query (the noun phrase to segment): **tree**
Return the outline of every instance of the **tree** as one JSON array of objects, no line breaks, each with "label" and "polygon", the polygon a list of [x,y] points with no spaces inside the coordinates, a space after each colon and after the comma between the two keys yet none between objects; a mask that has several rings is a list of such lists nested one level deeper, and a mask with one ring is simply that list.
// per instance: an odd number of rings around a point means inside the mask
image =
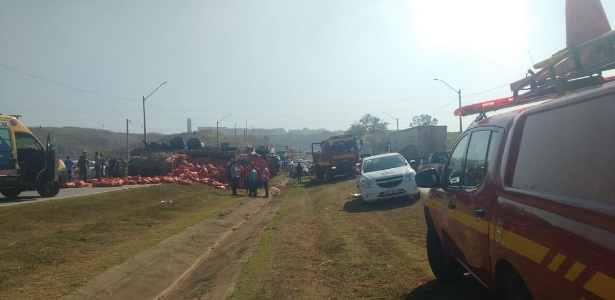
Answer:
[{"label": "tree", "polygon": [[383,122],[380,118],[370,115],[372,114],[367,114],[359,120],[352,124],[346,133],[350,134],[354,134],[358,137],[362,137],[364,135],[368,133],[372,134],[376,134],[387,130],[388,122]]},{"label": "tree", "polygon": [[433,118],[430,115],[422,114],[419,116],[414,116],[412,120],[414,120],[410,123],[409,127],[413,127],[427,125],[437,125],[439,119]]}]

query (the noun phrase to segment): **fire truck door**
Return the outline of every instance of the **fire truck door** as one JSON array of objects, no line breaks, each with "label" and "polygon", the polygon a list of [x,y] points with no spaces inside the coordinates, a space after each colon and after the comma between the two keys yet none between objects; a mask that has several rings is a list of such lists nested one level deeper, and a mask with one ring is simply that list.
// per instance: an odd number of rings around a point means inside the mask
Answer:
[{"label": "fire truck door", "polygon": [[485,280],[490,277],[489,234],[489,222],[485,211],[489,206],[488,191],[482,188],[487,175],[494,148],[497,144],[499,132],[495,130],[478,129],[465,136],[468,141],[462,145],[465,149],[454,149],[447,173],[451,187],[446,189],[448,200],[447,207],[454,212],[454,220],[449,221],[450,235],[463,259],[463,263],[481,280]]}]

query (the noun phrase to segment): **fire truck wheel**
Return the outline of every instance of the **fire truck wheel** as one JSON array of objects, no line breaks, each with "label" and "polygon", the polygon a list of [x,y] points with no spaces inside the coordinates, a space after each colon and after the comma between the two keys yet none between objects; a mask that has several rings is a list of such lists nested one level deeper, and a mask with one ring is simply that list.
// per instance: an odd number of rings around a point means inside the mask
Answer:
[{"label": "fire truck wheel", "polygon": [[500,292],[502,299],[507,300],[531,300],[533,299],[520,275],[515,271],[513,267],[508,264],[506,264],[498,268],[498,284]]},{"label": "fire truck wheel", "polygon": [[333,180],[334,176],[334,174],[332,170],[331,169],[327,169],[325,172],[325,174],[326,180],[331,181]]},{"label": "fire truck wheel", "polygon": [[458,282],[462,280],[464,275],[465,270],[463,268],[456,260],[448,256],[444,251],[437,233],[433,227],[429,225],[427,233],[427,251],[429,263],[433,273],[438,280],[445,283]]},{"label": "fire truck wheel", "polygon": [[4,190],[0,193],[4,196],[9,199],[13,199],[18,197],[21,193],[21,190],[17,189],[6,189],[8,190]]}]

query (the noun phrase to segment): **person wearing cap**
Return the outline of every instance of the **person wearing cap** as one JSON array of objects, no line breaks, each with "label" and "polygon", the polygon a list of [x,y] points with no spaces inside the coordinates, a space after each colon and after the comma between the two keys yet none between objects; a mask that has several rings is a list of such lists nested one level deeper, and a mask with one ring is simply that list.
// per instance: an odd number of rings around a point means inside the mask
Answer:
[{"label": "person wearing cap", "polygon": [[84,149],[81,156],[79,156],[77,166],[79,169],[79,179],[84,181],[87,180],[87,174],[89,167],[89,162],[87,158],[87,153]]}]

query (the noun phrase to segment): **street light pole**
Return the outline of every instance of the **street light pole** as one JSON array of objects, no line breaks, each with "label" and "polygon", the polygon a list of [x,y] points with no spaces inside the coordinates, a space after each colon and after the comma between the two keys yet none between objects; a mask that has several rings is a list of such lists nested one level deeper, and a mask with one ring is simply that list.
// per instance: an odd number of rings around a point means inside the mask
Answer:
[{"label": "street light pole", "polygon": [[383,112],[383,113],[388,115],[394,119],[396,120],[397,126],[397,131],[399,131],[399,127],[398,118],[397,118],[386,112]]},{"label": "street light pole", "polygon": [[[434,78],[433,80],[439,81],[445,84],[446,85],[458,94],[459,108],[461,108],[461,89],[457,90],[452,87],[447,83],[444,81],[440,79]],[[460,115],[459,118],[460,135],[462,132],[462,115]]]},{"label": "street light pole", "polygon": [[128,160],[130,158],[129,149],[129,129],[128,124],[132,122],[130,121],[132,120],[126,119],[126,145],[127,155],[126,159]]},{"label": "street light pole", "polygon": [[218,138],[219,123],[223,121],[226,117],[230,116],[233,114],[228,114],[219,121],[217,121],[216,126],[216,141],[217,147],[219,147]]},{"label": "street light pole", "polygon": [[147,144],[146,125],[146,121],[145,106],[145,101],[157,90],[163,85],[167,83],[166,81],[162,83],[153,91],[146,97],[143,97],[143,115],[144,123],[143,121],[144,135],[144,142],[146,146]]}]

